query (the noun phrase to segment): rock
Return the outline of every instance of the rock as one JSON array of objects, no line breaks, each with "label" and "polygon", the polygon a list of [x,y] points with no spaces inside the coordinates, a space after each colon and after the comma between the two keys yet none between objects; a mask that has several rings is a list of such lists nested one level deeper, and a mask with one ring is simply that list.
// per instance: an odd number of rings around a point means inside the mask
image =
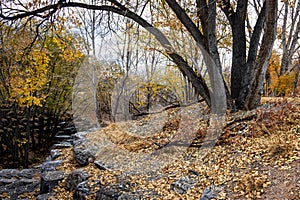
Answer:
[{"label": "rock", "polygon": [[47,193],[45,194],[41,194],[36,197],[36,200],[46,200],[50,197],[52,197],[52,193]]},{"label": "rock", "polygon": [[40,193],[42,194],[49,193],[53,190],[51,189],[56,186],[59,182],[59,181],[63,180],[65,176],[64,172],[58,171],[47,171],[42,174],[41,182]]},{"label": "rock", "polygon": [[99,190],[96,195],[96,200],[135,200],[144,199],[141,197],[143,197],[142,195],[133,193],[124,193],[119,189],[113,187],[107,188],[109,187],[104,187]]},{"label": "rock", "polygon": [[74,134],[73,137],[76,141],[77,140],[84,139],[86,134],[88,133],[86,132],[78,132]]},{"label": "rock", "polygon": [[65,133],[65,131],[63,130],[61,130],[57,132],[57,135],[64,135]]},{"label": "rock", "polygon": [[56,161],[48,161],[43,163],[42,166],[42,173],[45,172],[50,171],[54,171],[56,167],[58,167],[62,162],[63,164],[63,160],[58,160]]},{"label": "rock", "polygon": [[15,178],[8,178],[10,179],[6,178],[0,178],[0,186],[3,186],[11,184],[17,181],[17,179]]},{"label": "rock", "polygon": [[19,172],[18,176],[21,177],[25,178],[29,178],[29,179],[39,175],[41,173],[41,169],[35,168],[31,169],[24,169]]},{"label": "rock", "polygon": [[73,126],[69,127],[68,127],[64,129],[64,134],[70,134],[70,135],[74,133],[76,133],[76,128]]},{"label": "rock", "polygon": [[52,148],[53,148],[56,149],[54,148],[58,149],[69,148],[73,146],[71,143],[67,142],[60,142],[62,143],[54,144]]},{"label": "rock", "polygon": [[20,170],[14,169],[2,169],[0,172],[0,177],[7,178],[18,177],[19,171]]},{"label": "rock", "polygon": [[130,193],[131,187],[131,183],[122,181],[121,183],[116,184],[102,187],[97,193],[96,196],[96,200],[113,200],[121,198],[122,199],[131,199],[136,200],[134,199],[139,199],[140,195],[136,194]]},{"label": "rock", "polygon": [[94,162],[94,163],[97,168],[101,170],[108,170],[114,168],[112,166],[104,164],[105,163],[101,163],[103,162],[99,160],[97,161]]},{"label": "rock", "polygon": [[62,141],[63,140],[72,139],[72,136],[70,135],[56,135],[54,138],[54,139]]},{"label": "rock", "polygon": [[205,189],[202,194],[200,200],[208,200],[215,199],[217,198],[219,193],[220,193],[221,190],[222,192],[222,187],[214,186],[210,186],[206,188]]},{"label": "rock", "polygon": [[[22,194],[26,192],[30,192],[34,191],[38,187],[40,183],[38,175],[41,171],[38,169],[24,169],[20,171],[18,170],[17,170],[6,169],[1,172],[2,177],[0,177],[0,194],[3,193],[9,193],[11,199],[17,199],[19,194]],[[3,178],[5,177],[11,177],[9,178]]]},{"label": "rock", "polygon": [[61,151],[57,149],[53,149],[50,151],[51,157],[51,159],[54,160],[60,156],[62,155]]},{"label": "rock", "polygon": [[76,190],[73,195],[73,200],[85,200],[87,195],[90,194],[90,188],[88,184],[87,185],[87,181],[85,181],[80,183],[79,183],[76,188]]},{"label": "rock", "polygon": [[129,193],[131,194],[123,194],[118,197],[118,200],[137,200],[144,199],[138,194],[133,194]]},{"label": "rock", "polygon": [[33,187],[37,186],[39,184],[39,180],[35,179],[31,179],[23,178],[19,180],[20,186],[25,186],[23,187],[29,188],[26,186],[33,185]]},{"label": "rock", "polygon": [[87,149],[83,149],[74,147],[74,151],[75,159],[79,165],[84,166],[88,165],[91,162],[95,160],[95,156]]},{"label": "rock", "polygon": [[193,187],[195,186],[196,182],[196,181],[189,177],[184,177],[174,182],[170,185],[170,189],[174,191],[179,194],[184,194]]},{"label": "rock", "polygon": [[78,169],[74,170],[71,174],[69,174],[66,180],[66,189],[70,191],[72,191],[76,189],[79,183],[86,181],[89,177],[89,174],[85,171]]},{"label": "rock", "polygon": [[20,194],[32,192],[38,188],[40,184],[40,181],[35,179],[28,179],[22,178],[24,179],[20,179],[17,183],[12,186],[11,187],[10,193],[13,193],[18,195]]},{"label": "rock", "polygon": [[74,140],[73,145],[74,147],[79,148],[79,147],[82,148],[88,148],[84,145],[88,143],[88,140],[87,139],[83,137],[84,138],[76,139]]},{"label": "rock", "polygon": [[104,187],[103,187],[97,192],[96,196],[96,200],[117,200],[120,195],[121,197],[120,190],[114,186],[110,187],[106,186]]},{"label": "rock", "polygon": [[0,194],[4,193],[8,193],[9,192],[11,187],[8,186],[13,185],[15,184],[17,180],[14,178],[8,179],[4,178],[0,178]]}]

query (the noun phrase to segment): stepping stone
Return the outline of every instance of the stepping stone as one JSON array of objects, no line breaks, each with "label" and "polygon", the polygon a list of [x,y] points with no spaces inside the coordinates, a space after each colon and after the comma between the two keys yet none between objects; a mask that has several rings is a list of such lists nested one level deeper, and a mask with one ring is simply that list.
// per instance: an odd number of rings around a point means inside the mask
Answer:
[{"label": "stepping stone", "polygon": [[42,172],[53,171],[54,171],[56,167],[58,167],[62,162],[63,164],[63,160],[59,160],[55,161],[51,161],[45,162],[42,164]]},{"label": "stepping stone", "polygon": [[19,171],[20,170],[14,169],[4,169],[0,171],[0,177],[7,178],[18,177]]},{"label": "stepping stone", "polygon": [[52,192],[52,188],[53,188],[58,185],[59,181],[62,181],[64,179],[65,175],[65,173],[60,171],[49,171],[42,174],[41,182],[40,193],[43,194]]},{"label": "stepping stone", "polygon": [[20,178],[26,178],[30,179],[40,174],[41,172],[41,170],[39,169],[24,169],[20,171],[18,175]]},{"label": "stepping stone", "polygon": [[53,138],[55,139],[60,140],[72,139],[72,136],[70,135],[57,135]]},{"label": "stepping stone", "polygon": [[60,150],[56,149],[53,149],[50,151],[51,159],[54,160],[63,154],[62,153]]},{"label": "stepping stone", "polygon": [[73,145],[71,143],[67,142],[60,142],[62,143],[54,144],[53,147],[55,149],[60,149],[73,147]]},{"label": "stepping stone", "polygon": [[36,200],[48,200],[49,197],[52,197],[52,193],[48,193],[44,194],[41,194],[36,197]]}]

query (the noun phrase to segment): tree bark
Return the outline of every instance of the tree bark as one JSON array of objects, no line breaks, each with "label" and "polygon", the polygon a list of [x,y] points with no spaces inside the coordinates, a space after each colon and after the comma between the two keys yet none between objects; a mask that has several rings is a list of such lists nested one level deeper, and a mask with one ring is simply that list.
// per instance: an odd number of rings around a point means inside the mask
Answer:
[{"label": "tree bark", "polygon": [[211,82],[211,86],[212,85],[217,83],[212,83],[217,75],[213,76],[216,71],[215,67],[219,71],[220,77],[223,83],[225,90],[226,99],[228,108],[231,109],[232,106],[231,95],[222,75],[222,68],[221,64],[217,45],[216,30],[216,1],[212,0],[207,1],[205,0],[197,0],[198,14],[201,21],[201,27],[202,25],[203,34],[199,29],[186,13],[183,8],[181,8],[179,4],[175,1],[170,0],[166,0],[166,1],[177,17],[189,32],[193,38],[200,48],[205,61],[206,66],[211,73],[209,74]]},{"label": "tree bark", "polygon": [[299,16],[300,8],[300,1],[298,1],[298,3],[291,12],[294,13],[291,17],[291,24],[289,28],[290,29],[288,35],[286,35],[288,31],[287,29],[287,25],[289,10],[289,6],[290,6],[288,1],[286,1],[284,5],[285,6],[284,17],[283,21],[284,20],[282,28],[282,40],[281,44],[283,49],[283,53],[281,61],[280,74],[280,76],[284,75],[289,69],[290,64],[291,66],[292,57],[295,53],[296,45],[299,39],[298,34],[299,36],[300,28],[300,14]]},{"label": "tree bark", "polygon": [[273,0],[266,0],[266,4],[267,16],[265,34],[264,34],[260,50],[254,70],[254,75],[252,79],[251,85],[251,89],[247,95],[245,99],[244,106],[245,109],[250,110],[257,107],[260,103],[261,96],[263,91],[263,87],[264,79],[268,66],[270,57],[272,52],[273,45],[276,38],[277,18],[278,2]]},{"label": "tree bark", "polygon": [[236,11],[231,17],[231,26],[233,34],[232,36],[233,38],[233,48],[232,57],[231,80],[231,94],[234,101],[238,108],[242,107],[242,103],[241,101],[240,103],[238,98],[241,90],[242,90],[242,83],[244,76],[245,78],[246,64],[246,35],[245,30],[246,24],[245,24],[247,9],[247,2],[249,1],[239,0],[237,6]]},{"label": "tree bark", "polygon": [[[265,1],[258,16],[258,18],[253,31],[252,36],[250,39],[250,46],[249,48],[247,61],[245,65],[242,81],[240,84],[241,85],[238,98],[237,97],[236,106],[240,109],[245,109],[244,105],[246,97],[249,93],[251,89],[251,82],[254,77],[255,63],[256,65],[257,59],[257,55],[260,43],[260,40],[261,36],[264,26],[266,15],[266,3]],[[264,48],[263,46],[261,49]]]}]

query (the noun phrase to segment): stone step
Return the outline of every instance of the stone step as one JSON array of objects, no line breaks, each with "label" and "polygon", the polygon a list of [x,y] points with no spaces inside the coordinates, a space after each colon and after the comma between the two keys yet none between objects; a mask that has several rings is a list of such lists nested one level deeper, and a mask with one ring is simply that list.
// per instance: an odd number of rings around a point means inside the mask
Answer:
[{"label": "stone step", "polygon": [[55,144],[54,144],[52,148],[54,149],[58,149],[69,148],[73,146],[70,142],[63,142]]},{"label": "stone step", "polygon": [[65,140],[72,139],[72,136],[70,135],[57,135],[53,138],[56,140],[60,140],[59,141]]}]

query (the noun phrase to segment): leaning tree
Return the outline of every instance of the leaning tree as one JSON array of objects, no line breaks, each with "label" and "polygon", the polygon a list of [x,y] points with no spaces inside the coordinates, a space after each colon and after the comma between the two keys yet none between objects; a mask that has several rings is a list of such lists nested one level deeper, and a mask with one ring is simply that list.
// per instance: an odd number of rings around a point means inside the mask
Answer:
[{"label": "leaning tree", "polygon": [[[257,10],[258,15],[256,20],[251,20],[254,24],[251,34],[247,35],[246,30],[247,15],[251,1],[245,0],[192,0],[186,1],[166,0],[162,1],[136,0],[106,0],[92,1],[92,5],[85,1],[75,0],[50,0],[40,1],[34,0],[30,1],[14,0],[2,1],[0,9],[0,17],[3,23],[19,20],[30,20],[34,18],[37,24],[37,34],[40,26],[46,21],[56,22],[56,16],[62,16],[62,11],[66,14],[73,14],[65,10],[74,8],[78,8],[117,14],[131,19],[152,34],[164,48],[165,52],[177,66],[181,72],[191,83],[197,92],[205,101],[210,106],[215,105],[215,99],[222,98],[223,93],[217,91],[218,87],[223,84],[226,92],[227,106],[232,109],[243,109],[247,110],[255,108],[259,105],[262,92],[264,79],[276,34],[276,25],[278,5],[278,0],[267,0],[263,1],[259,10]],[[171,10],[189,34],[198,45],[199,49],[203,55],[205,63],[209,72],[210,84],[191,66],[191,63],[178,53],[163,30],[158,28],[154,24],[147,20],[147,6],[160,3],[165,5],[163,6]],[[230,89],[227,85],[223,77],[218,46],[217,29],[217,9],[222,10],[226,17],[232,32],[232,59]],[[258,0],[252,0],[255,2],[262,2]]]}]

